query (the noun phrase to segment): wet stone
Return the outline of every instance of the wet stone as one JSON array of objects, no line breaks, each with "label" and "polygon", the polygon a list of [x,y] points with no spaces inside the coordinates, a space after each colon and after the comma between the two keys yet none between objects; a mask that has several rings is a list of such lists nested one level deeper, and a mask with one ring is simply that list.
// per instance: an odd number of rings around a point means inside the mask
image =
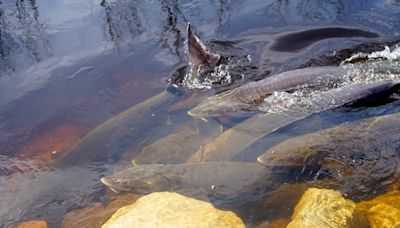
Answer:
[{"label": "wet stone", "polygon": [[368,213],[368,219],[370,223],[371,228],[385,228],[396,227],[400,227],[400,210],[397,209],[392,207],[385,204],[378,204],[370,209]]},{"label": "wet stone", "polygon": [[363,201],[357,204],[358,209],[367,217],[371,227],[373,228],[384,227],[400,227],[400,191],[394,191],[377,197],[371,200],[367,201]]},{"label": "wet stone", "polygon": [[125,195],[120,195],[115,197],[111,202],[104,206],[100,203],[96,203],[90,206],[80,209],[72,211],[65,215],[61,227],[64,228],[76,227],[95,228],[99,227],[103,224],[121,207],[134,203],[140,196],[135,194],[127,194]]},{"label": "wet stone", "polygon": [[46,221],[42,220],[33,220],[29,221],[23,222],[19,224],[16,226],[14,227],[19,228],[47,228],[48,226]]},{"label": "wet stone", "polygon": [[333,190],[325,189],[309,188],[303,195],[296,207],[292,216],[292,221],[288,224],[287,228],[316,227],[330,227],[335,228],[346,227],[368,227],[368,224],[363,214],[358,211],[355,203],[342,197],[342,195],[338,192]]},{"label": "wet stone", "polygon": [[267,221],[262,223],[255,227],[258,228],[283,228],[287,226],[290,221],[290,219],[284,218],[279,218],[271,221]]},{"label": "wet stone", "polygon": [[158,192],[147,195],[141,198],[131,205],[119,209],[102,227],[107,228],[116,227],[120,228],[127,227],[244,227],[243,221],[232,212],[219,210],[213,207],[210,203],[186,197],[176,193],[168,192]]}]

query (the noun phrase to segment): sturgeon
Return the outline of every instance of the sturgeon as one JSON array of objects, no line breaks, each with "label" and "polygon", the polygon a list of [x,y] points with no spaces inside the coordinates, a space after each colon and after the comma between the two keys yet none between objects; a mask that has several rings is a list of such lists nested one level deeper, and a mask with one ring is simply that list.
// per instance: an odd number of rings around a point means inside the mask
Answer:
[{"label": "sturgeon", "polygon": [[194,190],[195,195],[199,192],[205,193],[207,197],[212,197],[229,201],[241,196],[246,195],[246,200],[250,200],[251,196],[257,198],[266,193],[268,189],[277,184],[278,180],[282,173],[278,171],[274,172],[262,165],[257,163],[235,162],[208,162],[210,163],[188,164],[140,165],[113,174],[113,175],[101,178],[101,182],[116,192],[129,192],[141,194],[147,194],[152,192],[167,191],[184,192],[190,194],[190,190]]},{"label": "sturgeon", "polygon": [[367,101],[371,99],[376,99],[387,96],[398,90],[399,83],[391,80],[381,80],[383,81],[363,82],[349,85],[320,93],[317,98],[309,101],[312,105],[313,109],[309,108],[286,110],[282,112],[258,114],[242,122],[227,130],[219,136],[199,150],[188,160],[189,163],[219,161],[229,161],[247,147],[262,137],[294,122],[307,117],[315,113],[358,101]]},{"label": "sturgeon", "polygon": [[[76,165],[87,162],[100,161],[108,161],[113,160],[131,146],[136,143],[135,139],[141,134],[141,129],[147,129],[160,124],[160,119],[156,117],[160,114],[168,112],[168,108],[180,99],[182,91],[178,90],[170,84],[167,89],[120,113],[107,120],[96,127],[87,134],[68,151],[53,155],[54,163],[60,166],[67,165]],[[187,47],[189,58],[189,64],[196,77],[200,77],[206,67],[213,67],[218,61],[221,55],[210,52],[197,36],[193,32],[189,23],[187,29]]]},{"label": "sturgeon", "polygon": [[264,101],[265,98],[275,92],[284,91],[292,91],[304,87],[316,89],[327,86],[330,84],[334,84],[339,81],[346,72],[343,67],[331,66],[327,66],[325,67],[312,67],[283,72],[279,74],[269,77],[259,81],[249,83],[236,88],[210,97],[189,111],[188,114],[194,117],[203,118],[217,116],[223,113],[229,112],[252,111],[257,110],[257,106]]},{"label": "sturgeon", "polygon": [[318,169],[322,172],[327,173],[332,177],[330,184],[346,193],[360,196],[364,193],[369,193],[387,187],[399,178],[400,170],[399,162],[400,156],[400,113],[393,114],[369,118],[341,124],[335,127],[288,139],[267,150],[264,154],[258,157],[258,162],[268,167],[305,167]]}]

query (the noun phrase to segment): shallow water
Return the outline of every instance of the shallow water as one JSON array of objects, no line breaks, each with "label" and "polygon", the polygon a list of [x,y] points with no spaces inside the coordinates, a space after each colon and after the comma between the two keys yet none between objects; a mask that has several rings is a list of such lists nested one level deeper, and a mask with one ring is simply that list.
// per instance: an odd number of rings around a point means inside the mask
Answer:
[{"label": "shallow water", "polygon": [[[157,0],[147,1],[117,0],[108,1],[94,0],[87,1],[69,0],[14,1],[0,1],[0,225],[5,227],[18,221],[41,218],[46,220],[53,226],[60,225],[64,214],[73,209],[83,207],[94,202],[107,202],[107,196],[99,178],[116,170],[130,166],[130,159],[139,154],[142,148],[156,140],[188,126],[195,127],[204,124],[187,116],[186,112],[205,96],[243,84],[248,81],[261,79],[273,74],[303,66],[326,65],[338,65],[354,53],[382,50],[385,45],[393,46],[399,37],[400,25],[400,3],[394,0],[322,1],[318,0],[280,1],[261,1],[257,0],[235,1],[224,0],[200,1]],[[216,85],[216,89],[198,93],[191,100],[192,90],[179,88],[171,102],[152,112],[138,115],[138,119],[124,129],[133,129],[127,136],[94,141],[81,154],[73,153],[67,155],[79,161],[79,165],[69,166],[54,160],[68,151],[95,127],[119,113],[165,90],[169,77],[179,65],[187,61],[184,47],[185,31],[188,21],[192,24],[200,38],[215,51],[227,57],[232,65],[229,72],[233,79],[232,84]],[[381,101],[371,107],[330,111],[314,115],[277,131],[245,149],[233,160],[252,161],[269,147],[291,136],[326,128],[342,122],[398,111],[399,107],[395,101]],[[230,208],[239,212],[249,225],[286,213],[263,213],[274,208],[253,209],[253,205],[240,202],[241,206]],[[214,128],[227,129],[246,117],[234,119],[226,117],[208,123]],[[198,137],[210,132],[202,129]]]}]

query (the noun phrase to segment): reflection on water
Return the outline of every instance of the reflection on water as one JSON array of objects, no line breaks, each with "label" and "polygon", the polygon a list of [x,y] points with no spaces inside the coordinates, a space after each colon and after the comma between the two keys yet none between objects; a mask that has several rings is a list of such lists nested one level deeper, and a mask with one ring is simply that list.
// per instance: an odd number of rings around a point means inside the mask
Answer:
[{"label": "reflection on water", "polygon": [[142,33],[144,29],[142,25],[142,17],[143,9],[141,6],[141,1],[126,1],[124,0],[108,3],[107,0],[102,0],[100,6],[104,7],[105,17],[105,27],[106,33],[113,42],[118,46],[121,41],[129,39],[134,39],[136,35]]},{"label": "reflection on water", "polygon": [[[216,121],[193,121],[185,112],[209,95],[185,90],[171,101],[151,104],[157,109],[162,105],[164,112],[134,112],[135,119],[108,129],[106,133],[86,145],[93,150],[78,149],[84,154],[72,154],[72,160],[81,158],[82,165],[74,167],[61,167],[53,162],[56,154],[61,157],[91,132],[109,119],[121,123],[119,113],[165,90],[167,79],[174,67],[187,61],[184,48],[185,28],[190,21],[200,38],[215,51],[222,54],[228,63],[234,63],[229,72],[235,81],[231,87],[299,66],[320,65],[337,65],[354,53],[376,51],[397,38],[400,28],[399,1],[391,0],[324,1],[310,0],[251,0],[241,1],[219,0],[202,1],[172,0],[133,1],[125,0],[22,0],[0,1],[0,226],[7,226],[18,221],[39,218],[48,220],[51,226],[58,226],[67,211],[96,202],[106,202],[108,196],[99,180],[101,176],[130,166],[130,160],[139,154],[137,162],[150,162],[161,151],[199,150],[198,146],[222,132],[248,116],[238,120],[223,115]],[[313,116],[266,137],[255,146],[251,144],[237,159],[254,162],[256,154],[294,134],[300,134],[351,120],[398,111],[398,103],[391,103],[384,106],[366,108],[346,113],[327,112]],[[247,205],[230,209],[239,211],[247,223],[259,222],[269,216],[264,213],[273,209]],[[186,160],[178,154],[163,155],[165,159]],[[225,84],[216,90],[226,90]],[[187,134],[193,137],[186,141]],[[153,154],[142,154],[150,150]],[[100,163],[96,158],[104,158]],[[191,145],[183,145],[190,141]]]},{"label": "reflection on water", "polygon": [[51,52],[50,46],[44,25],[39,16],[40,16],[37,4],[35,0],[24,1],[22,0],[17,0],[13,5],[9,2],[0,2],[0,63],[3,67],[0,67],[0,73],[16,70],[18,68],[40,61],[52,55]]}]

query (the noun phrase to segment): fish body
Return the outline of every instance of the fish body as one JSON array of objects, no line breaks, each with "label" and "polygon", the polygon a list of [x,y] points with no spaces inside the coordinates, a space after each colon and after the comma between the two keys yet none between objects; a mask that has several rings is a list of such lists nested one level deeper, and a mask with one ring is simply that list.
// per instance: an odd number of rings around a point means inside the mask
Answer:
[{"label": "fish body", "polygon": [[244,193],[255,194],[257,188],[260,194],[273,185],[273,179],[270,179],[271,175],[271,170],[257,163],[227,162],[220,163],[210,162],[211,163],[187,164],[142,165],[136,166],[103,178],[101,180],[105,185],[119,192],[130,192],[142,194],[146,194],[159,191],[179,191],[187,189],[193,189],[205,191],[210,196],[226,199],[233,199]]},{"label": "fish body", "polygon": [[343,105],[356,102],[367,101],[387,96],[398,90],[399,83],[389,80],[383,80],[385,81],[365,82],[358,83],[331,90],[318,94],[317,99],[314,98],[306,103],[311,103],[312,108],[294,108],[291,110],[285,110],[281,112],[258,114],[242,122],[227,130],[219,136],[199,150],[188,160],[189,163],[217,161],[230,161],[238,154],[247,147],[262,137],[294,122],[307,117],[317,112],[342,106]]},{"label": "fish body", "polygon": [[268,167],[303,167],[319,169],[322,172],[327,173],[331,176],[330,186],[340,189],[347,194],[357,195],[361,196],[366,193],[370,193],[386,187],[395,181],[399,177],[400,169],[398,162],[400,158],[400,113],[389,115],[369,118],[352,122],[347,122],[335,127],[304,135],[288,139],[269,149],[262,155],[257,158],[258,162]]},{"label": "fish body", "polygon": [[277,91],[292,91],[299,88],[306,87],[315,89],[328,86],[330,84],[335,84],[345,73],[344,67],[328,66],[326,67],[313,67],[293,70],[281,73],[264,79],[259,81],[249,83],[239,87],[213,96],[207,99],[188,112],[189,115],[202,118],[216,116],[220,115],[221,113],[247,111],[256,110],[258,105],[263,102],[266,97]]},{"label": "fish body", "polygon": [[170,104],[178,100],[179,96],[168,91],[163,91],[156,95],[116,115],[97,126],[87,134],[68,151],[64,153],[56,154],[53,158],[54,163],[59,166],[66,166],[77,165],[85,163],[102,161],[108,162],[118,156],[119,156],[135,143],[135,139],[142,133],[142,130],[161,123],[158,115],[166,111]]}]

